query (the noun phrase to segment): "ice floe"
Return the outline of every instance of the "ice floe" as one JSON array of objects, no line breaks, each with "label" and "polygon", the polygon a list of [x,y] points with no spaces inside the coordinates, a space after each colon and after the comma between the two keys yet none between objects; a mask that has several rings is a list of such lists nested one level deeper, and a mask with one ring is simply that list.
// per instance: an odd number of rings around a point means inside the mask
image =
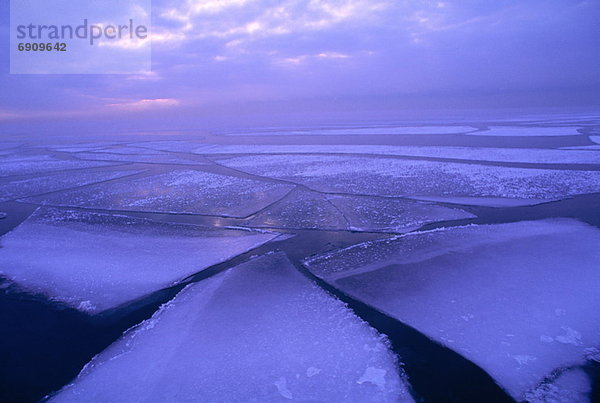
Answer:
[{"label": "ice floe", "polygon": [[562,198],[578,194],[592,193],[600,191],[600,171],[592,171],[504,167],[473,164],[431,161],[321,155],[258,155],[219,159],[220,164],[257,175],[285,180],[304,185],[314,190],[323,192],[402,197],[445,198],[469,197],[476,203],[478,198],[482,198],[482,204],[486,205],[488,198],[499,199],[518,199],[535,204],[541,201]]},{"label": "ice floe", "polygon": [[309,259],[305,263],[311,272],[352,296],[391,315],[463,355],[484,369],[517,400],[523,400],[526,394],[557,370],[584,363],[592,349],[600,344],[600,324],[596,319],[596,312],[600,311],[600,294],[597,289],[600,282],[600,230],[572,219],[550,219],[546,220],[492,225],[476,225],[414,233],[362,244]]},{"label": "ice floe", "polygon": [[323,196],[317,193],[301,191],[295,193],[261,213],[250,221],[249,225],[255,227],[280,228],[303,229],[324,229],[344,230],[348,227],[346,221],[341,213]]},{"label": "ice floe", "polygon": [[77,187],[124,177],[142,172],[143,171],[116,171],[112,170],[90,171],[77,171],[63,172],[47,174],[26,179],[10,180],[6,180],[0,181],[0,201],[12,200]]},{"label": "ice floe", "polygon": [[131,146],[139,147],[162,151],[181,152],[189,152],[199,146],[199,143],[189,141],[177,140],[166,140],[164,141],[152,141],[144,142],[130,143]]},{"label": "ice floe", "polygon": [[202,171],[181,169],[145,177],[104,184],[94,185],[84,188],[28,199],[37,203],[47,205],[70,206],[135,211],[149,211],[243,217],[250,215],[278,200],[293,189],[293,185],[273,183],[210,173]]},{"label": "ice floe", "polygon": [[343,213],[349,224],[349,229],[357,231],[390,232],[406,232],[414,230],[426,224],[436,222],[471,218],[475,216],[463,210],[438,206],[428,203],[422,203],[404,200],[385,198],[359,197],[328,195],[327,199]]},{"label": "ice floe", "polygon": [[395,357],[390,351],[384,338],[357,317],[342,303],[299,274],[282,253],[267,255],[242,264],[216,276],[189,286],[148,320],[126,332],[123,337],[93,359],[76,379],[50,399],[57,402],[82,401],[272,401],[298,400],[303,401],[412,401],[404,378],[399,372]]},{"label": "ice floe", "polygon": [[176,155],[172,155],[168,153],[144,154],[105,153],[99,152],[92,152],[88,153],[77,153],[75,157],[86,160],[117,161],[162,164],[196,165],[206,165],[211,163],[204,161],[196,161],[192,159],[194,157],[187,158]]},{"label": "ice floe", "polygon": [[539,149],[506,148],[464,147],[436,146],[392,146],[370,145],[205,145],[194,150],[194,153],[207,155],[222,154],[360,154],[383,155],[455,159],[479,161],[532,163],[559,164],[600,164],[600,154],[575,149],[571,150]]},{"label": "ice floe", "polygon": [[580,135],[577,127],[559,126],[552,127],[534,126],[490,126],[489,130],[470,133],[471,135],[492,136],[540,136],[544,137],[549,136],[559,136]]},{"label": "ice floe", "polygon": [[123,304],[169,286],[186,277],[274,239],[278,235],[273,233],[229,230],[208,230],[192,225],[160,223],[142,219],[78,211],[41,208],[17,228],[1,238],[0,259],[0,275],[4,276],[30,292],[40,293],[54,300],[61,301],[81,310],[97,313]]},{"label": "ice floe", "polygon": [[15,175],[24,175],[75,169],[101,167],[116,165],[114,163],[73,160],[63,160],[43,155],[36,155],[34,156],[12,156],[0,158],[0,177]]}]

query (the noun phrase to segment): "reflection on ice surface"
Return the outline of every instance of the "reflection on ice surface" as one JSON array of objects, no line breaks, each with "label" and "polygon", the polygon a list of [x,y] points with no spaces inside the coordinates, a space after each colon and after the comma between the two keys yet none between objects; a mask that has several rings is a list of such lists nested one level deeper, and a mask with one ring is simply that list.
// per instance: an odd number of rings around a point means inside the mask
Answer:
[{"label": "reflection on ice surface", "polygon": [[140,171],[116,171],[112,170],[106,171],[81,171],[77,171],[61,172],[37,176],[27,179],[10,180],[0,181],[0,202],[10,200],[27,197],[50,192],[76,187],[123,177],[142,172]]},{"label": "reflection on ice surface", "polygon": [[39,204],[122,210],[185,213],[239,217],[245,217],[280,199],[292,189],[293,185],[266,182],[222,175],[193,170],[175,170],[170,172],[129,180],[97,185],[29,199]]},{"label": "reflection on ice surface", "polygon": [[8,278],[29,291],[43,294],[53,299],[65,302],[74,307],[96,313],[136,299],[168,286],[188,276],[260,245],[276,237],[276,234],[229,230],[207,230],[191,225],[166,224],[120,216],[65,210],[40,208],[36,213],[14,230],[1,238],[0,259],[0,275]]},{"label": "reflection on ice surface", "polygon": [[600,191],[600,171],[583,171],[504,167],[431,161],[320,155],[259,155],[229,158],[220,160],[223,165],[255,174],[295,182],[319,191],[367,195],[423,197],[472,197],[520,199],[531,199],[531,204],[536,204],[545,199],[556,199],[578,194],[591,193]]},{"label": "reflection on ice surface", "polygon": [[391,315],[460,353],[480,366],[496,379],[517,400],[523,399],[526,393],[557,369],[583,363],[590,350],[600,344],[600,325],[595,314],[600,311],[600,270],[600,230],[572,219],[554,219],[541,221],[491,225],[477,225],[409,234],[390,239],[361,244],[310,259],[305,263],[311,271],[345,292]]},{"label": "reflection on ice surface", "polygon": [[353,314],[348,308],[302,276],[282,254],[271,254],[250,261],[204,281],[189,286],[150,319],[131,330],[91,362],[74,382],[54,396],[53,401],[182,401],[193,400],[214,401],[281,401],[290,399],[305,401],[359,401],[363,402],[412,401],[403,378],[399,373],[394,356],[389,350],[385,339]]}]

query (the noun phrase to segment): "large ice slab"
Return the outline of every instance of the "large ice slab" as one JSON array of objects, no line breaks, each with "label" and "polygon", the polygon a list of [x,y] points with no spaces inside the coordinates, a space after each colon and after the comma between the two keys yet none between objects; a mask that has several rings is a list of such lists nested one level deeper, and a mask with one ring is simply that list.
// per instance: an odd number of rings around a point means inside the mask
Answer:
[{"label": "large ice slab", "polygon": [[357,317],[345,306],[298,273],[283,254],[271,254],[250,261],[217,276],[189,286],[148,320],[127,332],[122,338],[92,360],[75,380],[50,400],[58,402],[83,401],[270,401],[358,401],[363,402],[412,401],[403,378],[399,373],[394,355],[389,351],[385,339]]},{"label": "large ice slab", "polygon": [[403,156],[437,158],[457,159],[480,161],[561,164],[600,164],[600,154],[575,149],[571,150],[506,148],[464,147],[436,146],[392,146],[370,145],[205,145],[194,150],[194,153],[207,155],[224,154],[362,154]]},{"label": "large ice slab", "polygon": [[349,222],[349,229],[356,231],[389,232],[407,232],[417,229],[426,224],[436,222],[471,218],[475,216],[463,210],[438,206],[428,203],[416,202],[398,199],[328,195],[328,200],[336,206]]},{"label": "large ice slab", "polygon": [[579,194],[592,193],[600,191],[600,171],[567,170],[501,167],[475,164],[383,158],[319,155],[257,155],[222,159],[218,160],[223,165],[258,175],[286,180],[304,185],[312,189],[325,192],[402,197],[441,197],[450,198],[463,197],[500,198],[525,200],[530,199],[532,204]]},{"label": "large ice slab", "polygon": [[589,136],[589,139],[593,142],[599,144],[600,144],[600,136]]},{"label": "large ice slab", "polygon": [[549,219],[540,221],[493,225],[476,225],[408,234],[389,239],[362,244],[310,259],[305,264],[313,273],[352,296],[389,314],[460,353],[480,366],[499,382],[518,401],[555,370],[583,363],[590,349],[600,344],[600,323],[596,319],[600,306],[598,287],[600,283],[600,230],[572,219]]},{"label": "large ice slab", "polygon": [[26,179],[0,181],[0,202],[10,200],[22,198],[65,189],[87,185],[94,183],[106,181],[140,173],[141,171],[115,171],[111,170],[95,171],[74,171],[53,173]]},{"label": "large ice slab", "polygon": [[131,301],[168,286],[188,276],[260,245],[274,238],[277,234],[229,230],[205,230],[196,226],[158,223],[142,219],[85,212],[42,208],[14,230],[1,238],[0,259],[0,275],[8,278],[30,291],[43,294],[55,300],[62,301],[76,308],[96,313]]},{"label": "large ice slab", "polygon": [[490,126],[489,130],[470,133],[471,135],[492,136],[544,136],[542,137],[551,136],[559,136],[580,135],[576,127],[557,126],[553,127],[533,126]]},{"label": "large ice slab", "polygon": [[43,155],[37,155],[35,156],[11,156],[0,158],[0,177],[15,175],[24,175],[75,169],[99,167],[116,165],[113,163],[90,161],[70,160],[63,160]]},{"label": "large ice slab", "polygon": [[111,183],[97,185],[29,199],[39,204],[136,211],[148,211],[213,215],[239,217],[245,217],[258,211],[281,198],[292,189],[293,185],[274,183],[216,174],[202,171],[182,169],[145,177]]}]

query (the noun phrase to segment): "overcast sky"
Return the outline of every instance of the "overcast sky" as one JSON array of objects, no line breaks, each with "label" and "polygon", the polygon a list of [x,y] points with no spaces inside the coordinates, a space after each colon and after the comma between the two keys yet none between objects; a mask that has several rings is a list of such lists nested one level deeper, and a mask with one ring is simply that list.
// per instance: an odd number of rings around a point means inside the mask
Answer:
[{"label": "overcast sky", "polygon": [[433,108],[553,106],[592,105],[600,102],[600,0],[471,0],[449,1],[369,0],[153,0],[152,73],[136,75],[9,75],[8,0],[1,0],[0,50],[3,54],[0,77],[0,121],[65,118],[89,119],[123,119],[146,116],[166,122],[199,119],[206,116],[233,118],[240,114],[277,114],[298,111],[306,114],[333,111],[360,114],[369,110],[413,108]]}]

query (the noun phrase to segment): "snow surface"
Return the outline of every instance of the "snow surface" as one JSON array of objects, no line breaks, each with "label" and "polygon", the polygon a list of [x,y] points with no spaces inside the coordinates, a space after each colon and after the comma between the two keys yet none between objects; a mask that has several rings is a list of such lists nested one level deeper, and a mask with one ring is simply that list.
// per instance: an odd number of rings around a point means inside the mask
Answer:
[{"label": "snow surface", "polygon": [[493,136],[544,136],[542,137],[551,136],[560,136],[579,135],[581,134],[577,131],[578,127],[570,127],[562,126],[550,127],[528,126],[522,126],[518,127],[512,126],[491,126],[488,131],[482,131],[470,133],[470,135]]},{"label": "snow surface", "polygon": [[600,324],[595,317],[600,308],[600,270],[600,230],[572,219],[548,219],[548,220],[492,225],[475,225],[407,234],[389,239],[365,243],[310,259],[305,262],[310,271],[350,295],[391,315],[468,358],[485,370],[516,399],[520,400],[555,370],[583,363],[591,348],[600,345]]},{"label": "snow surface", "polygon": [[14,175],[24,175],[76,169],[87,168],[111,166],[117,165],[112,163],[72,160],[62,160],[44,155],[37,155],[33,156],[16,156],[2,157],[0,160],[0,177],[4,177]]},{"label": "snow surface", "polygon": [[50,400],[58,402],[85,401],[274,401],[296,400],[305,401],[412,401],[403,376],[399,374],[395,359],[384,338],[354,315],[345,305],[322,290],[299,273],[282,253],[262,256],[206,280],[189,286],[148,320],[126,332],[123,337],[93,359],[76,379]]},{"label": "snow surface", "polygon": [[208,155],[217,154],[360,154],[406,156],[457,159],[480,161],[511,162],[557,164],[600,164],[600,154],[577,150],[534,149],[512,148],[457,147],[443,146],[392,146],[370,145],[207,145],[195,149],[193,153]]},{"label": "snow surface", "polygon": [[314,190],[325,192],[402,197],[474,197],[520,199],[531,199],[531,204],[578,194],[592,193],[600,191],[600,171],[565,170],[503,167],[447,162],[340,156],[316,155],[260,155],[229,158],[218,160],[223,165],[258,175],[290,181],[304,185]]},{"label": "snow surface", "polygon": [[75,171],[55,173],[35,177],[31,178],[0,182],[0,202],[15,199],[76,187],[123,177],[136,174],[143,171],[118,171]]},{"label": "snow surface", "polygon": [[227,135],[262,136],[299,135],[365,135],[410,134],[461,134],[476,131],[476,128],[469,126],[387,126],[385,127],[379,126],[369,127],[357,128],[353,127],[343,128],[315,128],[299,130],[292,130],[292,129],[272,131],[259,131],[245,132],[227,133]]},{"label": "snow surface", "polygon": [[40,204],[137,211],[147,211],[185,213],[244,217],[257,211],[280,199],[292,189],[293,185],[273,183],[209,173],[202,171],[181,169],[141,178],[91,186],[50,195],[27,199]]},{"label": "snow surface", "polygon": [[30,291],[43,294],[52,299],[62,301],[76,308],[95,313],[118,306],[166,287],[186,277],[258,246],[276,237],[273,233],[227,230],[207,230],[191,225],[156,223],[149,220],[76,211],[40,208],[21,225],[1,239],[0,258],[0,274]]}]

